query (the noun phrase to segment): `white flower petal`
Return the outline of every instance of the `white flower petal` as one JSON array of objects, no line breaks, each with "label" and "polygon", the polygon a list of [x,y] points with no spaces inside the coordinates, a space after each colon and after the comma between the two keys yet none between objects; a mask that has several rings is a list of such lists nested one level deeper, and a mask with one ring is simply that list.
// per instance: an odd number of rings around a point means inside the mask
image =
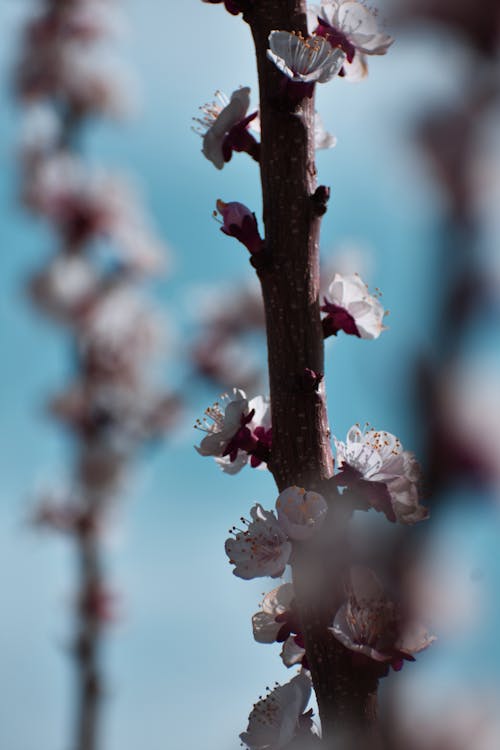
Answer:
[{"label": "white flower petal", "polygon": [[294,82],[309,83],[323,83],[328,81],[338,74],[345,60],[345,54],[339,49],[333,49],[327,40],[320,37],[314,37],[307,40],[296,34],[285,31],[272,31],[269,36],[269,48],[267,52],[268,58],[277,66],[280,71]]},{"label": "white flower petal", "polygon": [[288,537],[294,540],[303,541],[311,538],[321,526],[326,518],[328,507],[326,502],[322,496],[315,492],[308,492],[304,489],[294,486],[288,488],[281,492],[276,502],[278,521]]}]

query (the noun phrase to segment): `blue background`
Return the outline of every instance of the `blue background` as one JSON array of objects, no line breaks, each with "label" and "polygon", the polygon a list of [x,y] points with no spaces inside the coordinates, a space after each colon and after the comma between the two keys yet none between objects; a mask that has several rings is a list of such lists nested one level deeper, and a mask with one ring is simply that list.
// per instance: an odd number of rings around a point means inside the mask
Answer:
[{"label": "blue background", "polygon": [[[272,587],[262,580],[243,583],[231,575],[223,548],[227,530],[256,500],[271,508],[275,499],[273,484],[265,472],[246,471],[235,478],[222,475],[211,460],[199,458],[193,449],[192,421],[218,395],[206,386],[187,388],[188,413],[179,434],[141,460],[106,547],[110,579],[123,598],[124,618],[110,631],[104,654],[109,683],[105,715],[105,750],[165,750],[168,747],[236,749],[248,714],[265,685],[288,678],[274,648],[253,643],[250,620],[264,591]],[[332,431],[341,437],[354,421],[366,421],[400,435],[405,447],[418,451],[412,376],[417,352],[433,347],[434,302],[441,280],[437,277],[435,224],[443,200],[412,144],[409,127],[415,115],[430,103],[458,93],[457,70],[463,64],[463,53],[450,39],[444,59],[437,39],[415,35],[401,38],[386,57],[370,60],[370,77],[360,85],[339,80],[318,89],[318,108],[329,131],[335,132],[339,145],[332,151],[318,153],[319,180],[332,186],[332,201],[323,225],[322,247],[327,260],[341,244],[366,247],[369,286],[381,286],[391,328],[376,343],[341,338],[327,344],[328,396]],[[15,146],[23,114],[12,103],[8,83],[20,24],[31,4],[22,0],[0,0],[0,24],[5,42],[0,49],[0,314],[1,314],[2,443],[0,448],[0,745],[7,750],[70,748],[73,676],[69,656],[74,569],[73,550],[67,540],[34,531],[25,523],[37,488],[64,478],[70,452],[56,426],[44,414],[44,399],[66,381],[69,368],[68,346],[64,334],[36,314],[22,290],[26,277],[51,254],[53,238],[17,206]],[[251,40],[245,24],[200,0],[125,2],[131,30],[119,51],[136,70],[141,89],[140,117],[118,125],[99,123],[86,142],[92,159],[133,172],[160,233],[172,248],[175,260],[171,276],[153,289],[157,299],[171,315],[181,351],[199,305],[199,286],[244,278],[251,273],[244,251],[219,233],[211,217],[216,198],[242,201],[260,214],[259,181],[255,165],[244,154],[218,173],[200,154],[201,140],[189,128],[198,106],[211,98],[217,87],[229,93],[239,85],[251,85],[254,103],[258,99]],[[451,637],[435,647],[400,677],[417,685],[432,671],[441,684],[491,678],[499,650],[494,644],[498,605],[483,620],[481,633]],[[494,552],[498,533],[497,510],[466,498],[460,515],[435,520],[440,547],[472,569],[484,568],[493,584],[498,566]],[[185,367],[175,353],[165,365],[165,378],[182,384]],[[485,659],[484,642],[489,639],[495,658]]]}]

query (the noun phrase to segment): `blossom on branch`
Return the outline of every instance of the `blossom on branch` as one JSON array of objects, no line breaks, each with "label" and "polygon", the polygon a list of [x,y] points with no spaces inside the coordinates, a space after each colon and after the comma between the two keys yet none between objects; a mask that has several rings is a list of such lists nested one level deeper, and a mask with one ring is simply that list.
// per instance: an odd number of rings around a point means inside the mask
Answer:
[{"label": "blossom on branch", "polygon": [[[261,605],[261,610],[252,616],[252,625],[254,638],[257,642],[264,643],[282,642],[286,639],[291,631],[287,624],[288,619],[291,614],[292,605],[295,595],[293,584],[289,583],[285,583],[265,595]],[[283,633],[285,637],[280,637]]]},{"label": "blossom on branch", "polygon": [[269,576],[275,578],[282,575],[289,560],[292,550],[292,546],[277,520],[273,512],[264,510],[260,504],[256,504],[250,511],[251,520],[241,519],[246,529],[239,529],[235,527],[230,532],[235,536],[226,540],[225,550],[231,564],[235,566],[233,574],[246,580],[258,577]]},{"label": "blossom on branch", "polygon": [[302,635],[298,634],[296,635],[291,635],[284,641],[280,655],[285,666],[290,667],[301,665],[306,669],[308,669],[308,664]]},{"label": "blossom on branch", "polygon": [[308,667],[301,627],[295,605],[295,595],[293,584],[285,583],[265,595],[260,610],[252,616],[252,626],[254,638],[257,642],[270,644],[276,642],[284,644],[280,655],[287,668],[301,663],[304,668]]},{"label": "blossom on branch", "polygon": [[367,72],[365,55],[384,55],[394,41],[392,37],[380,30],[377,18],[377,13],[358,0],[327,0],[319,6],[313,5],[308,10],[308,16],[310,31],[315,35],[326,39],[334,49],[341,49],[346,55],[345,65],[341,74],[352,80],[364,77]]},{"label": "blossom on branch", "polygon": [[[421,625],[404,623],[395,604],[387,598],[380,582],[374,573],[368,568],[357,566],[350,568],[348,582],[346,586],[347,600],[336,613],[330,632],[347,648],[356,653],[374,661],[389,664],[397,671],[401,669],[404,660],[414,661],[414,655],[427,648],[435,639]],[[360,660],[357,665],[361,666],[367,662]]]},{"label": "blossom on branch", "polygon": [[326,502],[322,495],[298,487],[292,486],[281,492],[276,502],[278,520],[282,528],[292,540],[303,541],[312,537],[325,521],[328,507]]},{"label": "blossom on branch", "polygon": [[[327,41],[320,37],[306,39],[299,33],[277,30],[273,30],[269,36],[269,48],[266,53],[268,57],[284,75],[288,77],[292,82],[306,84],[325,83],[337,75],[341,69],[346,57],[345,53],[340,49],[333,49]],[[312,89],[308,93],[312,95]]]},{"label": "blossom on branch", "polygon": [[268,460],[272,436],[270,420],[270,401],[258,395],[249,401],[242,389],[233,389],[232,398],[227,395],[206,410],[204,421],[198,420],[194,427],[207,433],[196,449],[200,455],[215,457],[222,470],[231,474],[236,473],[250,461],[252,467],[256,468]]},{"label": "blossom on branch", "polygon": [[203,116],[192,119],[198,124],[194,129],[203,139],[202,153],[218,169],[222,169],[225,163],[231,160],[233,151],[240,152],[247,152],[254,160],[259,161],[259,145],[248,130],[250,124],[257,116],[257,111],[247,115],[250,104],[250,87],[241,87],[232,93],[230,100],[221,91],[217,91],[215,95],[218,100],[200,107]]},{"label": "blossom on branch", "polygon": [[[233,236],[247,248],[251,254],[259,253],[263,246],[263,242],[258,230],[257,220],[254,213],[243,204],[238,202],[230,202],[226,203],[219,199],[216,202],[217,210],[221,215],[223,220],[221,228],[222,232],[229,236]],[[214,210],[214,217],[217,215]]]},{"label": "blossom on branch", "polygon": [[315,111],[314,132],[315,150],[324,150],[332,148],[336,146],[337,138],[326,130],[322,119],[319,113]]},{"label": "blossom on branch", "polygon": [[240,734],[240,738],[249,750],[282,750],[301,732],[301,721],[310,698],[311,690],[311,680],[303,670],[288,683],[282,686],[277,685],[265,698],[261,698],[254,706],[249,718],[247,730]]},{"label": "blossom on branch", "polygon": [[418,484],[420,479],[420,467],[413,453],[403,450],[401,443],[393,434],[373,429],[362,431],[357,424],[348,431],[346,444],[334,438],[338,465],[341,470],[337,477],[337,483],[341,486],[347,486],[352,493],[366,499],[368,506],[385,513],[388,520],[409,524],[424,520],[428,517],[428,509],[419,504]]},{"label": "blossom on branch", "polygon": [[367,287],[358,274],[348,275],[343,275],[336,273],[329,287],[324,299],[324,304],[320,309],[328,315],[322,320],[324,336],[336,335],[341,330],[350,335],[365,339],[377,339],[386,328],[383,324],[383,319],[386,314],[377,296],[370,295]]}]

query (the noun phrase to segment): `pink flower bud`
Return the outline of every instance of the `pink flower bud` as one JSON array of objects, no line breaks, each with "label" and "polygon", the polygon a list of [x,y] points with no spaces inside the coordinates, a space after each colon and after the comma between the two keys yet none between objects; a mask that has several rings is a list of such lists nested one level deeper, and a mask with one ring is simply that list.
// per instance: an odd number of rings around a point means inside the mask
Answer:
[{"label": "pink flower bud", "polygon": [[244,204],[237,202],[233,202],[225,203],[219,199],[216,204],[217,210],[221,215],[223,220],[220,230],[229,236],[232,236],[245,245],[251,254],[255,254],[262,250],[263,241],[259,234],[257,222],[255,214],[248,209]]}]

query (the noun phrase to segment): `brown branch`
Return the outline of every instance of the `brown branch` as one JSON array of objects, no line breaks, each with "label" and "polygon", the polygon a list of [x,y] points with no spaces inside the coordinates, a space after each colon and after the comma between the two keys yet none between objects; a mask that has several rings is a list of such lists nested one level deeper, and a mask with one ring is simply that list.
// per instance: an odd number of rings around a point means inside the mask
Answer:
[{"label": "brown branch", "polygon": [[[327,189],[317,189],[314,143],[314,99],[308,97],[292,104],[284,91],[284,77],[267,58],[268,36],[271,30],[295,30],[307,35],[304,0],[263,0],[251,6],[244,16],[251,28],[256,50],[260,90],[261,144],[260,166],[262,183],[267,262],[258,270],[265,304],[273,432],[272,458],[269,465],[280,491],[293,484],[319,489],[333,473],[333,466],[325,398],[320,387],[315,391],[305,386],[304,374],[311,371],[320,374],[324,372],[324,348],[319,299],[319,236],[321,215],[326,209]],[[371,730],[376,714],[376,679],[353,669],[352,654],[339,644],[327,630],[342,599],[341,572],[347,558],[341,553],[348,517],[332,505],[329,550],[336,549],[335,559],[316,548],[305,548],[297,554],[293,567],[293,575],[309,664],[319,707],[325,747],[374,747]]]},{"label": "brown branch", "polygon": [[99,660],[102,631],[102,622],[95,609],[95,594],[102,590],[103,586],[99,544],[95,529],[91,528],[78,536],[78,551],[80,567],[80,589],[78,614],[78,636],[76,646],[77,680],[78,694],[75,739],[75,750],[95,750],[99,745],[99,721],[102,687],[102,680]]}]

